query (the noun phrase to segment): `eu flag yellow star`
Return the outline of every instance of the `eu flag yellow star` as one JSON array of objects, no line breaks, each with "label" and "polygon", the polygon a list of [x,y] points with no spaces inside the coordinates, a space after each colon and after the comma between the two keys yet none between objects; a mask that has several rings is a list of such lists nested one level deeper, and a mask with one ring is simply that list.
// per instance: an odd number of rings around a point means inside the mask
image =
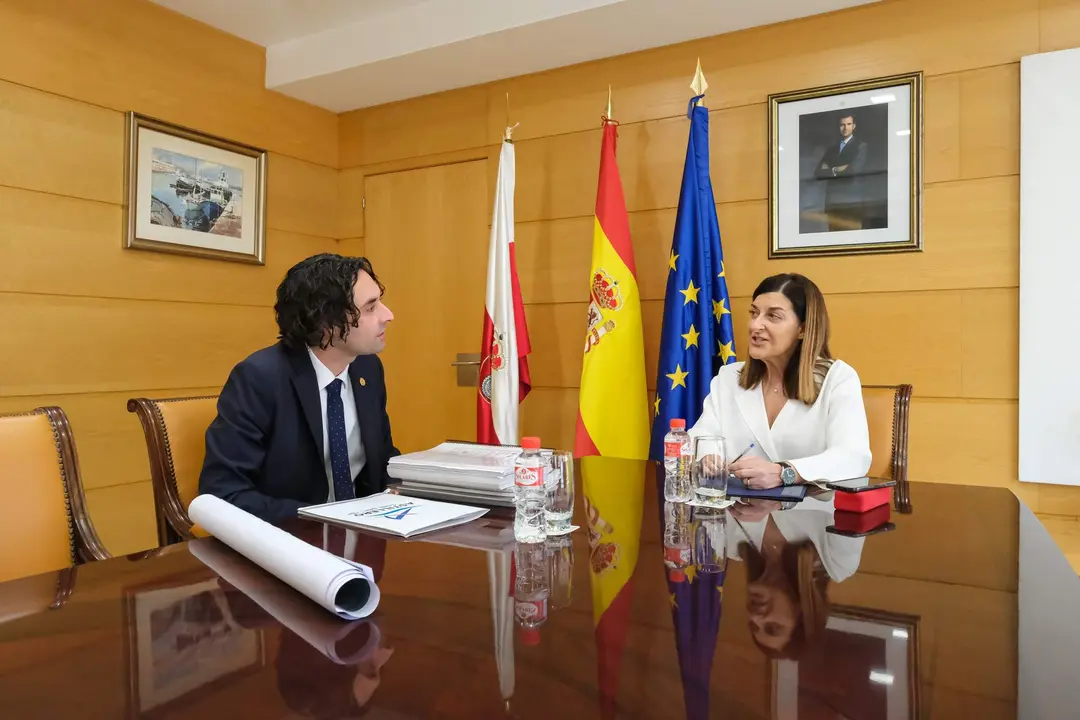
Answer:
[{"label": "eu flag yellow star", "polygon": [[698,338],[700,334],[695,329],[692,323],[687,334],[683,334],[681,337],[686,341],[686,345],[684,349],[688,349],[692,346],[698,347]]},{"label": "eu flag yellow star", "polygon": [[660,412],[660,405],[661,399],[658,393],[655,398],[654,405],[654,416],[659,416]]},{"label": "eu flag yellow star", "polygon": [[726,267],[724,262],[722,260],[721,266],[721,270],[717,277],[720,278],[725,278],[726,276]]},{"label": "eu flag yellow star", "polygon": [[696,578],[697,571],[696,570],[695,565],[692,563],[686,567],[685,572],[687,579],[689,583],[693,583]]},{"label": "eu flag yellow star", "polygon": [[672,609],[678,607],[675,593],[669,593],[669,603]]},{"label": "eu flag yellow star", "polygon": [[722,299],[718,301],[713,301],[713,313],[716,318],[717,322],[721,321],[723,315],[730,314],[730,310],[726,306],[726,299]]},{"label": "eu flag yellow star", "polygon": [[679,255],[674,252],[673,248],[670,253],[669,260],[669,266],[672,271],[676,271],[676,263]]},{"label": "eu flag yellow star", "polygon": [[735,352],[732,347],[733,341],[725,344],[718,341],[719,348],[718,355],[721,357],[724,364],[728,363],[729,359],[735,356]]},{"label": "eu flag yellow star", "polygon": [[680,293],[684,294],[685,299],[684,301],[684,305],[689,304],[689,302],[697,302],[697,296],[701,288],[695,288],[693,281],[691,278],[688,288],[684,290],[679,290]]},{"label": "eu flag yellow star", "polygon": [[670,374],[665,375],[671,380],[672,384],[671,389],[674,390],[677,386],[687,387],[685,380],[689,373],[687,372],[681,371],[681,365],[677,364],[675,372]]}]

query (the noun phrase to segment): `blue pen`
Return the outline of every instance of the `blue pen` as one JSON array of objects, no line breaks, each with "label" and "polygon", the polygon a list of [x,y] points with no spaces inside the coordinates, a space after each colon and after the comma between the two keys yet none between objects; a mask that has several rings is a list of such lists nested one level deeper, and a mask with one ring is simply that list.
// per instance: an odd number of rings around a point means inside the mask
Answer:
[{"label": "blue pen", "polygon": [[[755,443],[751,443],[748,447],[733,460],[729,465],[734,463],[741,459],[744,455],[755,447]],[[734,474],[729,472],[729,483],[731,478],[735,478],[738,482],[738,478]],[[736,502],[741,502],[743,501],[737,497]]]},{"label": "blue pen", "polygon": [[731,464],[739,461],[744,455],[755,447],[755,443],[751,443],[748,447],[733,460],[732,459]]}]

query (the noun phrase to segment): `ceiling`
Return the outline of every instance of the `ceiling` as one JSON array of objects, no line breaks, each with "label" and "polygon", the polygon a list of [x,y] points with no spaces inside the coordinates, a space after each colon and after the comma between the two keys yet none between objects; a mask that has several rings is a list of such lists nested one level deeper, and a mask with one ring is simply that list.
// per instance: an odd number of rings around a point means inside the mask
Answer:
[{"label": "ceiling", "polygon": [[341,112],[699,38],[870,3],[878,0],[227,0],[151,0],[158,4],[267,48],[266,87],[335,112]]}]

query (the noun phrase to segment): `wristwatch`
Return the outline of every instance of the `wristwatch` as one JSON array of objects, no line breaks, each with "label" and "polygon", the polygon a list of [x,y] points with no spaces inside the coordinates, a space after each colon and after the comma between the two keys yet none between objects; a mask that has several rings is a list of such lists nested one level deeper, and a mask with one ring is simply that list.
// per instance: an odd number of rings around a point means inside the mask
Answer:
[{"label": "wristwatch", "polygon": [[795,484],[796,480],[796,471],[788,462],[781,462],[777,464],[781,467],[780,477],[784,486],[790,486]]}]

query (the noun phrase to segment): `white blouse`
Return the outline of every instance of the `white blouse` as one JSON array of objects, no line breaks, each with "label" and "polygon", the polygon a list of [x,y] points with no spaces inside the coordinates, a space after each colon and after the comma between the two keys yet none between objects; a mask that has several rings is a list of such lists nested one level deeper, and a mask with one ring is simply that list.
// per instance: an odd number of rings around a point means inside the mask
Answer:
[{"label": "white blouse", "polygon": [[734,459],[752,444],[756,446],[745,455],[765,458],[773,462],[788,461],[805,481],[832,481],[864,476],[871,465],[870,441],[860,379],[852,366],[835,359],[825,376],[818,399],[810,407],[797,399],[788,399],[770,429],[761,384],[749,391],[739,386],[739,376],[744,362],[723,366],[711,383],[709,394],[704,401],[702,415],[690,431],[690,436],[722,436],[728,459]]}]

